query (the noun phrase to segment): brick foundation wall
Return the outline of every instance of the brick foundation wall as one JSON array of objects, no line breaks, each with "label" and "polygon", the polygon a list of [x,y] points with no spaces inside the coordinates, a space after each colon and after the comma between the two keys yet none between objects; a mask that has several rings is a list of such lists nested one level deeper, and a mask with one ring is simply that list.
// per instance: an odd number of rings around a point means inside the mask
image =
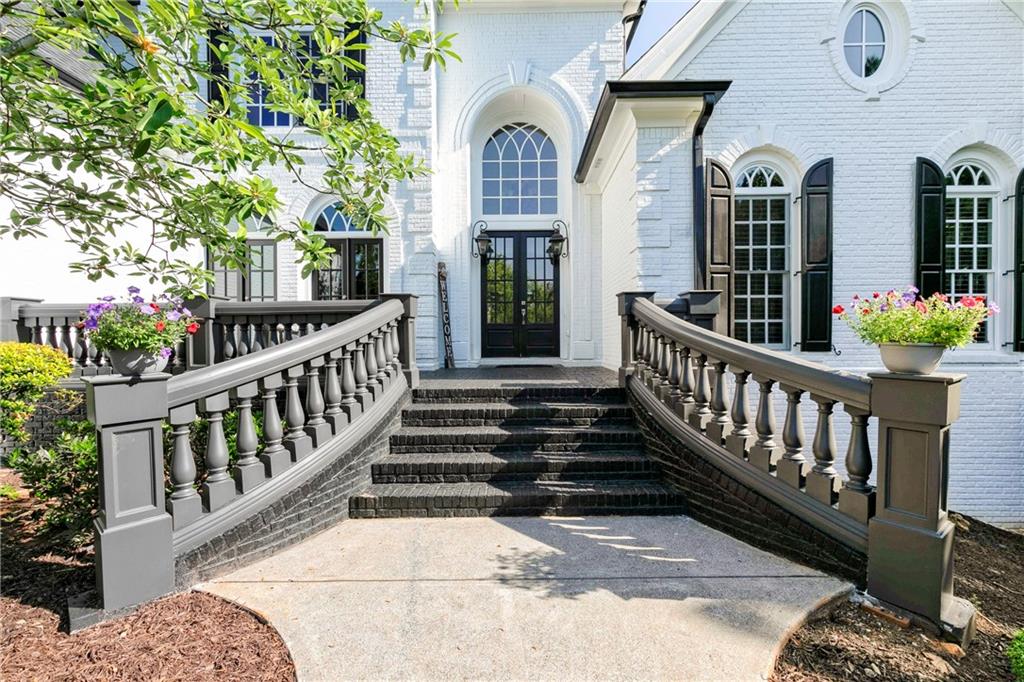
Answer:
[{"label": "brick foundation wall", "polygon": [[648,455],[661,466],[664,480],[685,494],[688,506],[688,515],[705,524],[754,546],[863,585],[866,578],[866,556],[843,545],[756,492],[742,485],[687,448],[685,444],[662,428],[646,411],[633,395],[629,393],[629,401],[636,415],[636,422],[642,433]]},{"label": "brick foundation wall", "polygon": [[299,487],[270,506],[255,513],[223,535],[176,558],[176,584],[181,589],[186,589],[195,583],[229,571],[275,553],[299,541],[326,529],[349,517],[349,496],[371,485],[371,465],[388,453],[390,436],[401,425],[401,411],[410,401],[411,392],[407,392],[369,435]]}]

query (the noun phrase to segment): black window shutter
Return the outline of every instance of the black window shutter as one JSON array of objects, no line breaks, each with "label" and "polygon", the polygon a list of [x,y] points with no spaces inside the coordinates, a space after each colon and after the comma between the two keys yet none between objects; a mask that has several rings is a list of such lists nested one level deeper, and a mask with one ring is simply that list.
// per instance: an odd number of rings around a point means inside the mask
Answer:
[{"label": "black window shutter", "polygon": [[1015,245],[1014,254],[1014,284],[1013,291],[1014,323],[1013,350],[1017,352],[1024,352],[1024,169],[1022,169],[1018,176],[1015,188],[1015,222],[1014,239]]},{"label": "black window shutter", "polygon": [[207,51],[210,75],[214,78],[208,81],[208,102],[213,103],[222,103],[224,92],[217,82],[224,82],[228,80],[229,71],[228,67],[210,47],[212,43],[218,42],[227,35],[226,28],[216,25],[207,32]]},{"label": "black window shutter", "polygon": [[945,179],[941,168],[929,159],[918,157],[916,162],[915,177],[915,247],[916,261],[915,282],[920,291],[920,295],[925,298],[935,293],[943,293],[945,276],[944,265],[944,243]]},{"label": "black window shutter", "polygon": [[706,289],[722,291],[722,305],[726,306],[724,318],[726,329],[715,330],[726,334],[732,334],[732,290],[734,227],[734,208],[732,180],[726,168],[720,163],[712,159],[707,159],[705,163],[705,192],[706,196],[705,217],[705,234],[707,273]]},{"label": "black window shutter", "polygon": [[833,160],[829,158],[818,162],[808,170],[803,180],[801,203],[802,214],[801,227],[801,321],[800,348],[804,351],[829,351],[832,347],[832,266],[833,222],[832,200],[833,186]]},{"label": "black window shutter", "polygon": [[[351,68],[347,70],[346,75],[349,80],[359,84],[362,88],[362,98],[366,99],[366,74],[365,69],[359,69]],[[354,60],[359,62],[365,66],[366,62],[366,50],[346,50],[346,56]],[[351,23],[348,27],[349,31],[360,30],[359,35],[354,39],[356,43],[365,44],[367,40],[367,35],[364,29],[361,29],[359,25]],[[353,120],[358,117],[358,113],[354,104],[348,104],[345,109],[345,114],[348,120]]]}]

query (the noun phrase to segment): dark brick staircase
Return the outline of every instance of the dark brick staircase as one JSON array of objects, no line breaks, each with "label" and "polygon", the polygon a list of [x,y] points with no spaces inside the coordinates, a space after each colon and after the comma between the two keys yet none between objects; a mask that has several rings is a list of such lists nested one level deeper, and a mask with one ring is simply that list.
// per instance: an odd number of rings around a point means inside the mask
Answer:
[{"label": "dark brick staircase", "polygon": [[622,391],[618,388],[575,386],[494,387],[420,388],[414,392],[414,402],[403,413],[401,430],[391,437],[391,453],[372,467],[373,486],[350,499],[351,518],[613,514],[674,514],[684,512],[683,496],[661,483],[656,465],[645,456],[641,439]]}]

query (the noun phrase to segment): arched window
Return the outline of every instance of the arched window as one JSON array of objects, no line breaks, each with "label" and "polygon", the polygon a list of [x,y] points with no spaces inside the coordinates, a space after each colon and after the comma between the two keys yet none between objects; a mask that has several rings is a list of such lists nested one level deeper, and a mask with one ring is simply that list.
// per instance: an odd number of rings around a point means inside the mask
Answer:
[{"label": "arched window", "polygon": [[789,192],[781,175],[769,165],[758,164],[745,168],[737,177],[735,195],[734,254],[734,337],[743,341],[782,347],[786,345],[789,326],[789,235],[790,229]]},{"label": "arched window", "polygon": [[382,266],[383,240],[360,228],[343,211],[340,202],[326,206],[314,220],[314,230],[330,242],[334,249],[328,267],[315,271],[313,277],[313,299],[320,300],[371,299],[379,296],[383,287],[383,273]]},{"label": "arched window", "polygon": [[482,210],[485,215],[553,215],[557,213],[557,155],[554,143],[544,131],[533,125],[525,123],[514,123],[503,126],[492,134],[484,147],[482,161]]},{"label": "arched window", "polygon": [[[974,163],[966,162],[955,165],[946,175],[944,261],[945,273],[944,292],[955,300],[965,296],[987,296],[992,293],[995,283],[995,261],[993,253],[997,188],[989,171]],[[975,341],[983,344],[989,341],[989,325],[986,321],[980,328]]]}]

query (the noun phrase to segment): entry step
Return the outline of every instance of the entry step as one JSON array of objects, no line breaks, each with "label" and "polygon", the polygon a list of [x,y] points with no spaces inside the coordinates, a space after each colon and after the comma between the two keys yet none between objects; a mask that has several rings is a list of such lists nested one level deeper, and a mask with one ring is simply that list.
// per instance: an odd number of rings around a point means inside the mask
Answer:
[{"label": "entry step", "polygon": [[505,425],[590,426],[605,424],[627,425],[633,422],[632,409],[626,403],[578,401],[527,401],[523,402],[415,403],[403,411],[402,421],[405,426],[474,426]]},{"label": "entry step", "polygon": [[554,452],[491,453],[479,452],[457,453],[409,453],[389,455],[372,466],[372,478],[375,483],[440,483],[530,480],[610,479],[631,480],[656,478],[658,470],[655,464],[643,454],[643,450],[558,453]]},{"label": "entry step", "polygon": [[640,431],[631,425],[602,425],[577,427],[525,426],[488,426],[404,427],[390,437],[391,453],[492,451],[497,448],[526,450],[559,451],[585,449],[611,449],[627,445],[639,445],[642,441]]}]

